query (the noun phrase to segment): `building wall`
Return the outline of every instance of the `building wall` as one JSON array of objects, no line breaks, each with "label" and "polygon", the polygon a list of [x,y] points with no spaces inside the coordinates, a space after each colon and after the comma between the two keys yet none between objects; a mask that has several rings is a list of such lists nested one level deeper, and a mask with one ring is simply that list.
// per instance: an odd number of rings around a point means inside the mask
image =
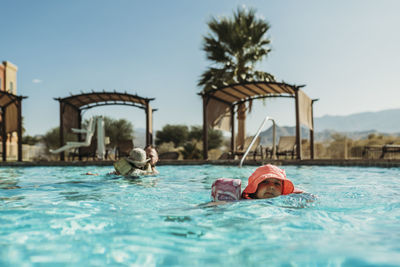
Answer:
[{"label": "building wall", "polygon": [[3,64],[5,68],[4,74],[5,78],[5,91],[16,95],[17,93],[17,70],[18,70],[17,66],[8,61],[4,61]]},{"label": "building wall", "polygon": [[6,90],[4,89],[5,75],[5,68],[3,64],[0,64],[0,90],[2,91]]},{"label": "building wall", "polygon": [[[8,92],[17,95],[17,75],[18,67],[10,62],[4,60],[0,65],[0,77],[1,81],[0,90]],[[18,152],[17,148],[18,141],[18,137],[16,132],[12,132],[7,135],[7,139],[6,143],[7,149],[7,157],[12,160],[17,158]],[[1,124],[1,118],[0,121]]]}]

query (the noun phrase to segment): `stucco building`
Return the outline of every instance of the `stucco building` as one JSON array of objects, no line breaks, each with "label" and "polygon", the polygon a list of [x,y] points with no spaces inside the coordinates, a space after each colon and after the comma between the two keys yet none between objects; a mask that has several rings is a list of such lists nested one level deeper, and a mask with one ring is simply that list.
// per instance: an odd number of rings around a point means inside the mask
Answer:
[{"label": "stucco building", "polygon": [[1,65],[0,66],[0,72],[3,72],[0,74],[1,82],[2,82],[1,89],[3,91],[17,95],[17,73],[18,69],[17,66],[8,61],[3,61]]},{"label": "stucco building", "polygon": [[[16,95],[17,93],[17,75],[18,67],[10,62],[8,61],[3,61],[0,65],[0,91],[4,91],[8,93]],[[18,137],[17,132],[12,132],[12,134],[8,134],[7,139],[7,157],[16,158],[17,154],[17,147]],[[1,115],[0,117],[0,124],[1,122]],[[0,150],[2,147],[0,145]]]}]

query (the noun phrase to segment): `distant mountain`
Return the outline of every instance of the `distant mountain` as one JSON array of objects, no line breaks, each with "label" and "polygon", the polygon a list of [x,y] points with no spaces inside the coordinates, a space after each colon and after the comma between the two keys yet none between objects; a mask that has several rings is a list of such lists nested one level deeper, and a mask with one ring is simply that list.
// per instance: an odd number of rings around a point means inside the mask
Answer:
[{"label": "distant mountain", "polygon": [[375,130],[381,133],[393,133],[400,132],[400,109],[391,109],[375,112],[366,112],[353,114],[345,116],[334,116],[328,115],[314,119],[315,128],[318,133],[324,130],[334,130],[340,132],[344,132],[367,131]]}]

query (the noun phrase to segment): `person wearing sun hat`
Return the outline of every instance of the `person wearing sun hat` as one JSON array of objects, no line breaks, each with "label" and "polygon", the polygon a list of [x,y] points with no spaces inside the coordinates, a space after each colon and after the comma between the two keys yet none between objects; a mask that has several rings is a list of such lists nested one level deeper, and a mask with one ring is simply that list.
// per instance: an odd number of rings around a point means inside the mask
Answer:
[{"label": "person wearing sun hat", "polygon": [[129,156],[125,159],[129,162],[134,166],[138,168],[142,168],[145,167],[146,163],[150,161],[150,158],[147,158],[146,153],[143,149],[139,148],[135,148],[131,150]]},{"label": "person wearing sun hat", "polygon": [[267,164],[256,169],[253,173],[248,180],[248,184],[242,194],[242,199],[263,199],[276,197],[280,195],[286,195],[294,193],[303,193],[303,191],[294,187],[293,183],[287,178],[284,170],[276,166],[269,164]]},{"label": "person wearing sun hat", "polygon": [[146,152],[140,148],[135,148],[131,150],[131,151],[128,157],[120,160],[114,163],[114,167],[116,171],[116,174],[120,174],[124,176],[133,177],[137,177],[145,175],[151,175],[156,174],[152,171],[150,163],[149,165],[150,158],[147,158]]},{"label": "person wearing sun hat", "polygon": [[223,178],[218,178],[212,185],[211,192],[212,202],[206,205],[217,205],[226,203],[230,201],[235,201],[243,199],[262,199],[273,198],[281,195],[296,194],[304,193],[309,195],[308,200],[312,202],[315,198],[314,196],[294,187],[293,183],[287,178],[284,170],[274,165],[269,164],[257,168],[251,175],[248,180],[248,184],[244,191],[240,195],[241,187],[241,179]]}]

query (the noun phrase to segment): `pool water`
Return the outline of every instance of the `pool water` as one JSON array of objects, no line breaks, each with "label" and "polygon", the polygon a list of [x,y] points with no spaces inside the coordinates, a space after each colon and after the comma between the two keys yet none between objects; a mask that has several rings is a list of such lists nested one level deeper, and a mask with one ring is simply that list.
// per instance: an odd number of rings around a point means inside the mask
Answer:
[{"label": "pool water", "polygon": [[[200,205],[210,201],[210,190],[212,182],[218,177],[240,178],[244,189],[248,177],[254,170],[255,166],[233,167],[204,165],[200,166],[159,166],[160,176],[131,180],[107,174],[113,167],[0,167],[0,266],[159,266],[400,266],[400,168],[328,167],[309,166],[305,167],[285,166],[286,173],[296,186],[316,196],[315,201],[310,201],[309,195],[289,195],[267,200],[249,200],[211,207]],[[98,176],[84,175],[87,171],[99,173]]]}]

